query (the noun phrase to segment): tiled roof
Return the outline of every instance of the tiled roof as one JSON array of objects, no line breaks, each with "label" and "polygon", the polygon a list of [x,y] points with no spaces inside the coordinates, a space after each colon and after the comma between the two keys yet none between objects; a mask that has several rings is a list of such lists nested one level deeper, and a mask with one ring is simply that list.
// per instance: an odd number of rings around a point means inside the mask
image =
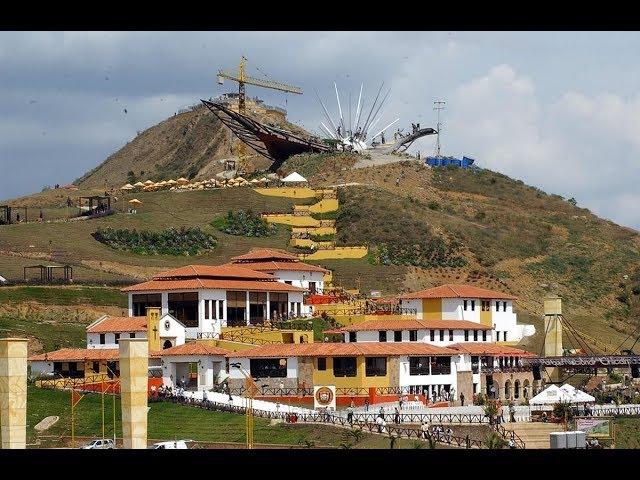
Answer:
[{"label": "tiled roof", "polygon": [[257,249],[252,249],[249,253],[233,257],[232,258],[233,261],[243,261],[270,260],[279,259],[286,260],[290,260],[299,261],[296,255],[283,250],[275,249],[259,248]]},{"label": "tiled roof", "polygon": [[30,361],[83,361],[87,360],[90,361],[106,360],[110,361],[119,359],[119,349],[98,349],[100,348],[90,349],[64,348],[62,349],[32,356],[27,359]]},{"label": "tiled roof", "polygon": [[536,355],[530,352],[516,348],[494,343],[482,343],[470,342],[468,343],[460,343],[449,345],[449,348],[473,355],[504,356],[536,357]]},{"label": "tiled roof", "polygon": [[183,290],[213,289],[232,290],[262,291],[283,292],[305,292],[306,290],[295,286],[276,281],[242,280],[224,280],[208,279],[203,279],[163,280],[152,280],[121,289],[123,292],[150,291]]},{"label": "tiled roof", "polygon": [[474,330],[491,330],[491,326],[484,325],[474,322],[462,320],[430,320],[408,319],[393,319],[391,320],[377,319],[362,322],[339,328],[326,331],[324,333],[336,333],[360,331],[391,330],[407,330],[430,329]]},{"label": "tiled roof", "polygon": [[448,356],[460,354],[457,351],[424,343],[387,343],[368,342],[364,343],[328,343],[276,344],[266,345],[255,348],[227,354],[228,358],[269,358],[302,357],[343,356],[388,356],[411,355],[437,355]]},{"label": "tiled roof", "polygon": [[108,316],[96,324],[95,324],[87,328],[87,333],[125,332],[132,332],[147,331],[147,320],[145,316],[131,317],[121,317]]},{"label": "tiled roof", "polygon": [[406,299],[439,298],[468,298],[491,299],[518,299],[515,296],[508,294],[468,285],[447,284],[441,286],[401,295],[397,298]]},{"label": "tiled roof", "polygon": [[160,356],[202,356],[209,355],[224,356],[230,352],[230,350],[209,345],[203,342],[199,342],[190,342],[163,350],[157,354]]},{"label": "tiled roof", "polygon": [[229,278],[251,280],[269,280],[275,278],[271,275],[267,274],[250,269],[242,266],[230,264],[216,266],[208,265],[190,265],[162,272],[154,276],[153,279],[182,278],[221,278],[219,279]]},{"label": "tiled roof", "polygon": [[[321,267],[301,262],[287,261],[288,262],[270,261],[258,261],[254,262],[246,262],[239,264],[246,268],[258,271],[297,271],[320,272],[324,273],[329,271]],[[236,265],[234,262],[229,265]]]}]

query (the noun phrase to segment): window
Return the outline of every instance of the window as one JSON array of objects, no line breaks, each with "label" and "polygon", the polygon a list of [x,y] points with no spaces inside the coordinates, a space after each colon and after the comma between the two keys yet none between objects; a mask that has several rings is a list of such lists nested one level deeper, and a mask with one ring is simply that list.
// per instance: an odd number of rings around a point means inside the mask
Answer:
[{"label": "window", "polygon": [[250,373],[253,378],[286,378],[287,374],[287,364],[286,359],[250,359]]},{"label": "window", "polygon": [[120,334],[121,333],[115,333],[114,335],[115,343],[118,344],[119,344]]},{"label": "window", "polygon": [[465,312],[468,308],[468,300],[464,300],[463,303]]},{"label": "window", "polygon": [[319,357],[317,361],[317,367],[319,371],[325,371],[326,369],[326,357]]},{"label": "window", "polygon": [[288,313],[288,293],[282,293],[270,292],[269,296],[271,315],[271,319],[274,320]]},{"label": "window", "polygon": [[482,341],[485,342],[487,341],[487,332],[488,331],[484,330],[482,332]]},{"label": "window", "polygon": [[410,375],[429,375],[429,363],[430,365],[429,357],[409,357],[409,369]]},{"label": "window", "polygon": [[105,335],[103,332],[101,335],[100,333],[99,339],[99,343],[102,345],[106,343],[105,340]]},{"label": "window", "polygon": [[92,369],[93,373],[94,373],[98,374],[100,370],[99,367],[99,362],[95,361],[93,361],[92,364]]},{"label": "window", "polygon": [[394,342],[401,342],[402,340],[402,331],[394,331]]},{"label": "window", "polygon": [[503,301],[503,311],[506,312],[507,310],[507,302],[505,301]]},{"label": "window", "polygon": [[479,356],[471,356],[471,369],[473,374],[475,374],[479,373]]},{"label": "window", "polygon": [[210,300],[205,300],[204,303],[205,310],[204,311],[204,315],[205,319],[209,319],[211,318],[210,313],[211,315],[210,306]]},{"label": "window", "polygon": [[417,341],[417,330],[410,330],[409,333],[409,341]]},{"label": "window", "polygon": [[474,342],[478,341],[478,330],[474,330],[473,332],[473,336]]},{"label": "window", "polygon": [[451,373],[451,357],[431,357],[431,375],[447,375]]},{"label": "window", "polygon": [[169,313],[172,315],[187,327],[197,327],[198,325],[199,308],[198,303],[198,292],[186,292],[184,293],[168,293],[168,305]]},{"label": "window", "polygon": [[481,303],[481,310],[484,311],[490,311],[490,301],[488,300],[482,300]]},{"label": "window", "polygon": [[500,308],[500,302],[498,301],[496,301],[496,312],[498,312]]},{"label": "window", "polygon": [[449,341],[454,341],[454,332],[453,330],[449,330]]},{"label": "window", "polygon": [[249,314],[250,324],[261,324],[265,321],[267,314],[267,296],[266,292],[249,292]]},{"label": "window", "polygon": [[161,294],[132,294],[132,304],[133,316],[146,316],[146,307],[161,307],[162,303],[161,298]]},{"label": "window", "polygon": [[474,311],[475,311],[475,300],[471,300],[471,310]]},{"label": "window", "polygon": [[505,343],[507,340],[507,333],[509,332],[505,331],[504,331],[503,336]]},{"label": "window", "polygon": [[444,330],[439,330],[439,339],[440,341],[444,341]]},{"label": "window", "polygon": [[387,370],[386,361],[386,357],[365,357],[365,374],[367,377],[382,376],[386,376]]},{"label": "window", "polygon": [[469,330],[464,330],[464,341],[469,341]]},{"label": "window", "polygon": [[136,334],[135,332],[131,332],[129,336],[129,338],[136,338]]},{"label": "window", "polygon": [[430,341],[435,341],[435,330],[429,330],[430,337]]},{"label": "window", "polygon": [[216,301],[218,306],[218,315],[217,319],[223,319],[224,317],[224,301],[222,300],[218,300],[220,301]]},{"label": "window", "polygon": [[354,331],[350,332],[349,333],[349,342],[355,342],[357,341],[356,336],[356,332]]},{"label": "window", "polygon": [[246,291],[226,291],[227,317],[227,325],[230,326],[246,325],[245,311],[246,311]]},{"label": "window", "polygon": [[379,331],[379,342],[386,342],[387,340],[387,332],[385,331]]},{"label": "window", "polygon": [[355,377],[357,373],[357,366],[356,357],[334,357],[333,360],[333,372],[335,377]]},{"label": "window", "polygon": [[309,282],[309,290],[311,294],[316,293],[317,289],[316,284],[316,282]]},{"label": "window", "polygon": [[284,281],[285,284],[292,285],[292,281]]}]

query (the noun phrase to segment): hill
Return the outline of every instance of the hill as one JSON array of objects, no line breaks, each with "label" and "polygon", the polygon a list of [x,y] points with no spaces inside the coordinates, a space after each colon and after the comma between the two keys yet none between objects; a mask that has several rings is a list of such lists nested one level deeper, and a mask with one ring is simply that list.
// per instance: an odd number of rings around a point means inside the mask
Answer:
[{"label": "hill", "polygon": [[[334,270],[334,279],[346,287],[381,291],[386,295],[428,287],[445,282],[468,283],[513,293],[519,297],[518,312],[532,323],[539,324],[543,297],[550,292],[563,295],[568,316],[583,331],[616,346],[637,328],[640,309],[640,234],[603,219],[557,195],[551,195],[494,171],[447,168],[432,169],[413,160],[371,158],[364,161],[351,155],[318,154],[294,156],[282,165],[281,174],[296,170],[307,177],[313,187],[348,184],[338,189],[340,209],[337,213],[338,244],[369,244],[371,253],[364,259],[317,262]],[[262,196],[247,187],[208,191],[135,193],[142,203],[137,216],[122,213],[86,221],[30,223],[0,227],[0,274],[11,279],[21,279],[23,266],[47,260],[73,264],[76,282],[105,284],[130,283],[171,267],[193,263],[218,264],[257,245],[288,248],[289,230],[281,226],[273,237],[242,237],[227,235],[215,229],[210,222],[230,210],[249,209],[259,212],[288,212],[294,204],[290,199]],[[223,166],[216,161],[233,151],[228,131],[204,109],[199,107],[153,126],[80,179],[81,190],[72,195],[103,192],[105,181],[115,186],[126,181],[131,170],[135,178],[157,179],[182,176],[211,176],[210,172]],[[218,237],[217,247],[199,256],[142,255],[114,249],[96,241],[92,234],[106,227],[158,231],[168,228],[197,227]],[[12,205],[45,210],[45,220],[68,216],[65,200],[70,192],[58,189],[11,201]],[[117,201],[115,207],[121,211],[124,205]]]}]

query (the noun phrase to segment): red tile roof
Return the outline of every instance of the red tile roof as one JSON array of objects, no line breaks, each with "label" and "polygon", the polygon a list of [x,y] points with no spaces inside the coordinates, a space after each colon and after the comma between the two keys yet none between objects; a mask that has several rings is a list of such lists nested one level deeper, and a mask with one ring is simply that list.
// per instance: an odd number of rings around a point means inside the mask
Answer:
[{"label": "red tile roof", "polygon": [[508,346],[494,343],[480,343],[472,342],[466,343],[460,343],[449,345],[448,348],[449,348],[473,355],[502,356],[537,357],[534,353]]},{"label": "red tile roof", "polygon": [[232,258],[233,262],[242,261],[272,260],[289,260],[298,261],[297,255],[278,249],[258,248],[256,249],[252,249],[249,253],[233,257]]},{"label": "red tile roof", "polygon": [[230,350],[209,345],[203,342],[199,342],[190,342],[163,350],[157,353],[157,356],[204,356],[206,355],[223,356],[231,352]]},{"label": "red tile roof", "polygon": [[244,262],[239,264],[233,263],[228,265],[240,265],[243,267],[257,271],[271,272],[280,271],[296,271],[319,272],[325,273],[330,271],[319,266],[308,264],[298,261],[297,262],[291,261],[284,262],[274,261],[257,261],[255,262]]},{"label": "red tile roof", "polygon": [[275,278],[271,275],[256,271],[246,267],[232,264],[227,264],[218,266],[204,265],[190,265],[162,272],[153,277],[154,280],[174,278],[210,278],[227,279],[231,278],[235,279],[256,280],[271,280]]},{"label": "red tile roof", "polygon": [[214,289],[233,290],[285,292],[305,292],[306,290],[295,286],[276,281],[242,280],[196,279],[170,280],[152,280],[121,289],[122,292],[150,291],[183,290]]},{"label": "red tile roof", "polygon": [[329,343],[273,344],[227,354],[227,358],[267,358],[341,356],[384,356],[417,355],[449,356],[459,354],[457,351],[424,343],[388,343],[365,342],[361,343]]},{"label": "red tile roof", "polygon": [[147,330],[147,320],[145,316],[131,317],[120,317],[108,316],[98,323],[87,328],[87,333],[125,332],[139,332]]},{"label": "red tile roof", "polygon": [[395,319],[391,320],[377,319],[362,322],[339,328],[326,331],[324,333],[337,333],[359,331],[392,330],[407,330],[430,329],[476,330],[491,330],[491,326],[484,325],[474,322],[462,320],[430,320],[408,319]]},{"label": "red tile roof", "polygon": [[64,348],[62,349],[32,356],[27,359],[30,361],[91,361],[105,360],[110,361],[115,360],[119,360],[119,349],[100,349],[98,348],[92,349]]},{"label": "red tile roof", "polygon": [[491,299],[518,299],[512,295],[468,285],[447,284],[436,287],[401,295],[397,298],[406,299],[441,298],[468,298]]}]

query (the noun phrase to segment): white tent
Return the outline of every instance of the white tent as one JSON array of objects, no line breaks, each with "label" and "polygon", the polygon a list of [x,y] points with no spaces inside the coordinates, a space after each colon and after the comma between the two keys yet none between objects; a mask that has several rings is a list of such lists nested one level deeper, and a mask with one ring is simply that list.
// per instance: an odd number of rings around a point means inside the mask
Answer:
[{"label": "white tent", "polygon": [[302,176],[296,172],[294,172],[281,180],[284,182],[307,182],[307,180]]},{"label": "white tent", "polygon": [[588,403],[596,401],[594,397],[574,388],[570,385],[566,384],[561,387],[555,385],[551,385],[528,401],[530,405],[551,405],[559,403]]}]

